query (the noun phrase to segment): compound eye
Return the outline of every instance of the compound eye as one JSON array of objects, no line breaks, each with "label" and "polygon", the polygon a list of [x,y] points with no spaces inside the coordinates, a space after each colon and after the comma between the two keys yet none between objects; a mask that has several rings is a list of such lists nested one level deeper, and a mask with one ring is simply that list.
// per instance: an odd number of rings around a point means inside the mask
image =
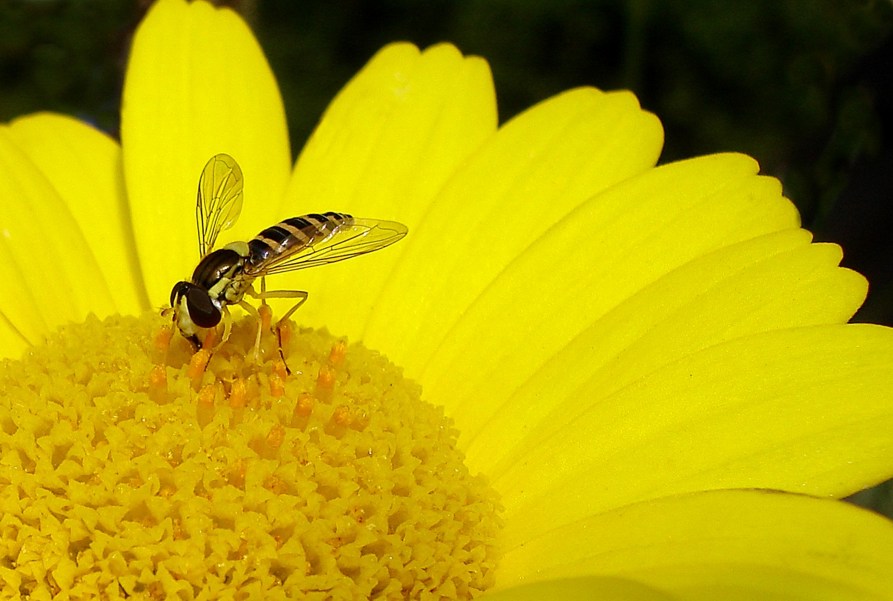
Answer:
[{"label": "compound eye", "polygon": [[206,291],[197,287],[193,287],[186,292],[187,306],[189,316],[195,325],[204,328],[208,328],[216,326],[221,320],[221,312],[212,302],[210,297]]},{"label": "compound eye", "polygon": [[171,307],[175,307],[181,297],[185,295],[190,285],[189,283],[184,281],[179,281],[172,289],[170,299],[170,303]]}]

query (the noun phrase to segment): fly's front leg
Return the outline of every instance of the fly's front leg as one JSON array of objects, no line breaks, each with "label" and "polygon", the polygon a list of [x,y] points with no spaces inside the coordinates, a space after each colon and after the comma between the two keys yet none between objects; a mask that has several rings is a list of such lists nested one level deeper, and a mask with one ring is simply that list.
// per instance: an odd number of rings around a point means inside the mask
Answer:
[{"label": "fly's front leg", "polygon": [[[220,325],[209,327],[205,332],[204,338],[200,339],[197,334],[193,334],[189,339],[197,350],[206,349],[210,352],[215,352],[228,340],[231,333],[232,325],[232,319],[227,306],[223,306]],[[220,328],[222,324],[222,336],[220,333]]]}]

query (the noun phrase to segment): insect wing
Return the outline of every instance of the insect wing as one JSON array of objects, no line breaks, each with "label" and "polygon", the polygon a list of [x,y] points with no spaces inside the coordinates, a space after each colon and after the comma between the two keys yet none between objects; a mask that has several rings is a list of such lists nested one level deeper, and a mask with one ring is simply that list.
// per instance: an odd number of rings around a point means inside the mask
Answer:
[{"label": "insect wing", "polygon": [[228,154],[217,154],[210,159],[204,168],[199,179],[196,207],[196,221],[198,233],[200,257],[203,257],[212,250],[220,232],[231,227],[237,219],[242,209],[243,191],[243,176],[238,163]]},{"label": "insect wing", "polygon": [[293,253],[270,260],[257,271],[266,274],[282,273],[324,265],[348,259],[384,248],[402,239],[408,232],[407,226],[397,222],[368,219],[354,219],[354,224],[343,226],[326,239],[311,245],[305,246]]}]

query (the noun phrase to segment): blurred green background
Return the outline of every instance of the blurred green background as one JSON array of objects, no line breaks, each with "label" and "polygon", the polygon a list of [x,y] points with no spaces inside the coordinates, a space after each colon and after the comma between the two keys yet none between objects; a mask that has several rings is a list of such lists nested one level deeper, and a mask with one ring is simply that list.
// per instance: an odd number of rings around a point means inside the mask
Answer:
[{"label": "blurred green background", "polygon": [[[869,276],[873,288],[857,320],[893,324],[893,145],[890,140],[893,91],[893,6],[890,0],[756,0],[749,2],[709,0],[515,0],[467,1],[349,0],[338,1],[246,0],[226,2],[249,20],[267,54],[283,92],[295,152],[300,148],[331,97],[378,48],[393,40],[408,40],[424,46],[444,40],[456,43],[463,52],[485,56],[493,69],[502,120],[559,91],[582,85],[632,89],[646,108],[658,114],[666,129],[664,161],[727,150],[743,151],[758,159],[764,172],[779,177],[817,238],[841,243],[846,251],[845,264]],[[0,119],[5,121],[27,112],[49,109],[75,115],[116,133],[119,99],[129,40],[149,2],[144,0],[0,0]],[[893,517],[893,497],[889,483],[859,496],[859,500]]]}]

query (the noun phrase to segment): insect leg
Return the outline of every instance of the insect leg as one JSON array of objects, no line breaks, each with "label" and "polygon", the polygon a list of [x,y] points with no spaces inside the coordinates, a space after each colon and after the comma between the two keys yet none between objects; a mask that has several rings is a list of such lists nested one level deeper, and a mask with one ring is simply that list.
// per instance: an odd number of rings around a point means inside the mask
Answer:
[{"label": "insect leg", "polygon": [[285,360],[282,348],[282,342],[280,326],[284,322],[306,301],[309,295],[307,291],[289,290],[279,290],[267,291],[264,286],[262,280],[262,289],[260,293],[249,291],[248,293],[259,299],[265,304],[267,299],[273,298],[282,299],[297,299],[297,301],[276,323],[275,328],[280,356],[288,374],[292,373],[291,372]]},{"label": "insect leg", "polygon": [[[211,353],[220,348],[228,339],[231,333],[232,325],[232,319],[227,306],[221,307],[221,319],[219,325],[201,329],[204,333],[204,338],[200,339],[196,333],[187,338],[193,343],[195,350],[208,349]],[[219,330],[221,323],[223,330],[221,335]]]},{"label": "insect leg", "polygon": [[298,299],[295,305],[292,306],[277,322],[276,328],[278,328],[280,324],[287,320],[307,299],[309,295],[307,291],[287,290],[281,290],[277,291],[271,291],[267,292],[267,298]]},{"label": "insect leg", "polygon": [[277,326],[288,319],[307,299],[309,295],[307,291],[289,290],[277,290],[267,291],[262,280],[262,288],[260,293],[254,291],[250,288],[246,293],[251,296],[260,300],[264,305],[267,299],[298,299],[295,305],[290,308],[277,322]]},{"label": "insect leg", "polygon": [[215,348],[218,347],[227,341],[230,335],[232,326],[232,319],[227,306],[224,304],[222,314],[222,319],[224,326],[223,333],[221,339],[215,346]]},{"label": "insect leg", "polygon": [[243,309],[253,317],[257,323],[256,336],[254,348],[254,357],[255,363],[260,363],[260,345],[262,325],[262,320],[259,312],[249,303],[243,300],[238,303]]}]

